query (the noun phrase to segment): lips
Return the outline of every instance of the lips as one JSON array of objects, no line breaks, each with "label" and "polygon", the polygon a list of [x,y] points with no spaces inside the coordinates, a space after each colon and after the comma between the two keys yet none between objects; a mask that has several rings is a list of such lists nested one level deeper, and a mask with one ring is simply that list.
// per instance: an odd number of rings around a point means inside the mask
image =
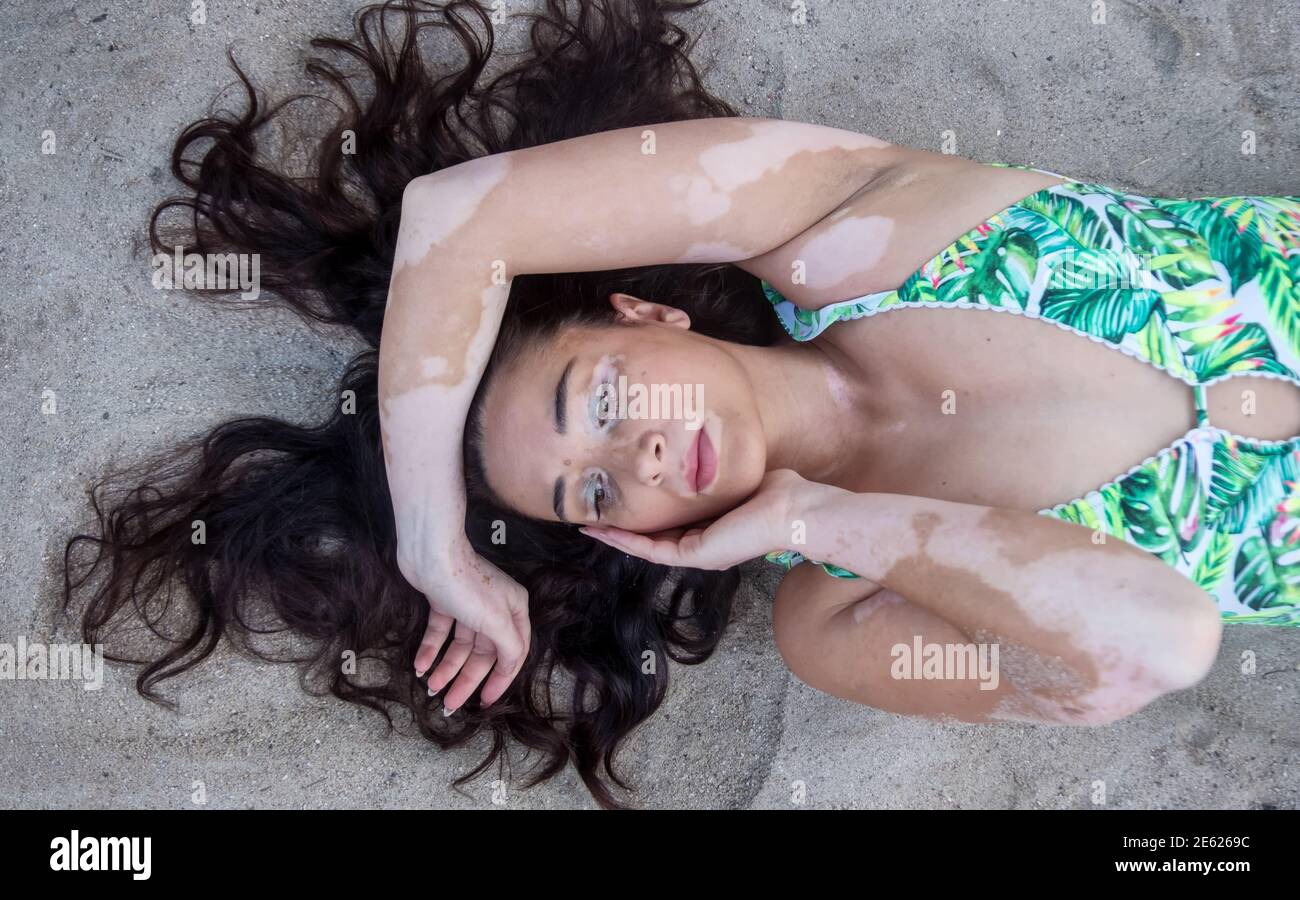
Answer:
[{"label": "lips", "polygon": [[687,452],[685,462],[685,480],[694,492],[698,493],[710,486],[716,477],[718,468],[716,451],[705,430],[702,426]]},{"label": "lips", "polygon": [[716,451],[704,428],[699,428],[700,434],[696,442],[697,449],[696,488],[697,492],[707,489],[712,483],[716,477],[718,468]]}]

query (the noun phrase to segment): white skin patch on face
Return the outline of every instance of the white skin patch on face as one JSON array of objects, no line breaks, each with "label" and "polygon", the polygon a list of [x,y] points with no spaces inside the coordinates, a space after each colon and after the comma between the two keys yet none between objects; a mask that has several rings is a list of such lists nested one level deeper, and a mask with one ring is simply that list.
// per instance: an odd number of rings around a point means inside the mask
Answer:
[{"label": "white skin patch on face", "polygon": [[504,180],[511,167],[506,154],[494,154],[472,160],[457,167],[454,175],[417,184],[412,190],[417,201],[422,197],[430,198],[428,203],[414,203],[403,211],[401,237],[395,250],[394,270],[422,260],[432,245],[441,244],[471,219],[489,193]]},{"label": "white skin patch on face", "polygon": [[808,126],[795,134],[782,122],[756,122],[750,126],[751,134],[746,138],[713,146],[701,152],[698,162],[718,190],[729,191],[758,180],[766,174],[780,169],[792,156],[804,152],[815,152],[837,148],[850,150],[888,147],[888,143],[868,136],[820,126]]},{"label": "white skin patch on face", "polygon": [[812,289],[831,289],[845,280],[873,268],[884,258],[895,222],[886,216],[848,216],[833,222],[805,242],[799,254],[806,266],[807,284]]},{"label": "white skin patch on face", "polygon": [[[607,417],[625,414],[625,410],[619,410],[617,397],[618,381],[625,358],[623,354],[604,354],[597,362],[593,369],[585,402],[583,424],[587,433],[595,435],[601,434],[606,431],[595,423],[602,413]],[[599,386],[606,382],[609,386],[603,389]],[[602,389],[604,403],[602,404]]]}]

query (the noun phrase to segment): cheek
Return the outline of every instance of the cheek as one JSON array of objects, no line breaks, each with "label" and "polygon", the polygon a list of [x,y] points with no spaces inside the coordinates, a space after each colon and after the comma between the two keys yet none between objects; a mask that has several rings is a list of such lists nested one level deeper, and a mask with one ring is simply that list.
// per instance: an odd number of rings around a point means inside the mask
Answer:
[{"label": "cheek", "polygon": [[629,493],[624,493],[624,506],[617,515],[609,518],[609,523],[629,531],[648,533],[688,525],[709,515],[678,497],[659,490],[639,488]]}]

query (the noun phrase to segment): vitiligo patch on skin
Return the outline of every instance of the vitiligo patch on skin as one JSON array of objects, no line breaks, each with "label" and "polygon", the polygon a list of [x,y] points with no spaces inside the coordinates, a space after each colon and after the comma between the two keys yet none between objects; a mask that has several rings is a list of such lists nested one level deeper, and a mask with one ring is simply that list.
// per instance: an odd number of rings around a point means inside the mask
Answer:
[{"label": "vitiligo patch on skin", "polygon": [[854,150],[887,148],[892,145],[873,137],[819,126],[805,127],[796,134],[778,120],[749,123],[750,135],[740,140],[716,144],[700,153],[698,163],[716,190],[729,191],[758,180],[767,174],[779,170],[792,157],[800,153],[833,150]]},{"label": "vitiligo patch on skin", "polygon": [[[702,150],[697,157],[698,173],[674,175],[667,180],[669,190],[678,200],[675,211],[697,227],[724,219],[733,209],[735,192],[778,173],[794,157],[800,154],[839,154],[847,158],[861,151],[889,148],[894,145],[869,136],[820,126],[803,124],[797,129],[790,129],[789,123],[778,121],[743,122],[747,135],[736,140],[715,143]],[[736,259],[745,259],[761,253],[762,249],[754,249]]]},{"label": "vitiligo patch on skin", "polygon": [[678,188],[684,196],[686,214],[691,224],[696,226],[703,225],[723,217],[730,211],[732,204],[731,198],[725,191],[718,189],[710,179],[699,176],[687,178],[675,177],[672,182],[685,182],[684,189]]},{"label": "vitiligo patch on skin", "polygon": [[[420,360],[422,381],[381,397],[381,432],[390,489],[395,496],[417,496],[442,487],[449,476],[446,459],[427,452],[427,448],[440,445],[450,434],[458,447],[464,422],[449,423],[441,413],[456,392],[465,390],[465,367],[486,362],[496,335],[476,327],[472,331],[466,325],[463,344],[453,345],[450,352],[461,354],[449,361],[445,357],[431,356]],[[411,519],[418,504],[396,504],[398,536],[418,534],[424,523]],[[493,286],[483,291],[479,315],[490,302],[503,302],[508,286]]]},{"label": "vitiligo patch on skin", "polygon": [[1057,536],[1047,529],[1056,530],[1049,526],[1037,540],[1025,540],[1023,525],[1023,512],[994,507],[990,507],[980,520],[978,526],[1003,538],[999,553],[1013,565],[1021,566],[1036,562],[1048,555],[1067,549]]},{"label": "vitiligo patch on skin", "polygon": [[807,288],[817,290],[830,290],[845,281],[875,267],[885,256],[895,222],[889,217],[872,215],[868,216],[848,216],[833,222],[805,242],[799,250],[799,257],[805,263]]},{"label": "vitiligo patch on skin", "polygon": [[846,379],[835,366],[828,362],[823,370],[826,375],[826,386],[827,392],[843,412],[853,411],[853,390]]},{"label": "vitiligo patch on skin", "polygon": [[855,624],[861,624],[878,611],[883,608],[900,604],[906,602],[904,598],[890,590],[882,588],[871,596],[858,602],[852,607],[851,618]]},{"label": "vitiligo patch on skin", "polygon": [[[1019,689],[1019,696],[1006,698],[988,717],[1022,721],[1085,722],[1126,715],[1167,689],[1150,670],[1176,651],[1161,624],[1178,615],[1177,602],[1155,596],[1142,605],[1134,601],[1132,584],[1141,584],[1153,572],[1146,559],[1117,554],[1100,566],[1097,548],[1067,547],[1011,571],[980,564],[977,554],[963,560],[965,543],[945,540],[941,549],[930,546],[943,521],[939,515],[922,513],[912,517],[919,551],[896,562],[882,579],[884,584],[905,584],[920,597],[962,598],[961,606],[951,609],[941,604],[933,610],[955,624],[978,629],[975,622],[991,622],[1008,664],[1017,669],[1006,681]],[[1091,584],[1091,594],[1081,598],[1062,586]],[[1166,605],[1153,618],[1151,602]],[[931,552],[943,552],[942,561]]]},{"label": "vitiligo patch on skin", "polygon": [[[484,315],[490,309],[503,309],[509,294],[510,282],[492,285],[489,270],[485,267],[484,281],[488,283],[479,292],[479,304],[463,303],[449,309],[438,317],[439,328],[436,348],[446,354],[414,357],[410,348],[389,360],[387,368],[381,370],[381,396],[387,396],[425,384],[438,384],[453,387],[466,387],[466,366],[470,359],[486,361],[496,336],[494,331],[483,327]],[[430,298],[414,299],[398,304],[395,297],[420,298],[421,291],[438,284],[442,259],[435,245],[418,264],[395,271],[389,295],[389,307],[385,314],[386,328],[391,322],[398,328],[428,327],[429,314],[420,302],[430,302]],[[428,359],[443,358],[444,364],[428,363]]]},{"label": "vitiligo patch on skin", "polygon": [[458,166],[454,176],[417,183],[411,190],[429,198],[429,202],[418,202],[404,206],[401,232],[394,258],[394,271],[423,260],[431,247],[442,244],[472,219],[490,192],[505,180],[510,170],[509,154],[494,154],[466,162]]},{"label": "vitiligo patch on skin", "polygon": [[[1071,655],[1105,663],[1127,659],[1159,659],[1169,651],[1165,637],[1157,630],[1153,613],[1177,615],[1175,602],[1156,594],[1139,603],[1134,597],[1134,586],[1149,582],[1151,575],[1180,577],[1164,568],[1161,561],[1122,548],[1092,545],[1088,531],[1050,520],[1042,521],[1034,514],[1004,510],[990,518],[990,512],[982,514],[977,528],[990,521],[1004,551],[1011,546],[1019,562],[1013,567],[991,567],[965,542],[946,540],[942,568],[978,583],[960,592],[971,597],[992,590],[1005,600],[1004,610],[1051,639],[1036,642],[1039,647],[1057,643]],[[922,555],[929,558],[926,548],[939,517],[922,522],[919,515],[915,526]],[[1108,614],[1098,615],[1098,604],[1103,604]],[[1080,595],[1078,586],[1087,586],[1088,595]],[[1125,597],[1120,603],[1112,597]]]},{"label": "vitiligo patch on skin", "polygon": [[449,368],[447,358],[440,356],[432,356],[425,358],[422,362],[422,373],[426,379],[435,379],[445,374]]},{"label": "vitiligo patch on skin", "polygon": [[748,249],[723,241],[714,241],[710,242],[698,242],[691,245],[678,257],[672,262],[677,263],[698,263],[742,261],[756,255],[757,251]]},{"label": "vitiligo patch on skin", "polygon": [[1100,683],[1092,686],[1081,685],[1073,678],[1051,689],[1033,686],[1034,677],[1022,671],[1018,673],[1007,671],[1005,676],[1015,683],[1019,691],[1001,698],[995,709],[987,714],[988,719],[995,721],[1034,722],[1087,725],[1120,718],[1131,713],[1161,692],[1137,663],[1126,663],[1102,672]]}]

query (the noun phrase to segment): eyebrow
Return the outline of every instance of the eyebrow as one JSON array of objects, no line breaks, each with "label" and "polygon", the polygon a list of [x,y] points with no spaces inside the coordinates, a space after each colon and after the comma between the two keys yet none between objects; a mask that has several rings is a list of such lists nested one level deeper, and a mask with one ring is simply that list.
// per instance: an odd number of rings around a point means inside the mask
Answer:
[{"label": "eyebrow", "polygon": [[566,406],[567,384],[570,373],[576,361],[575,356],[567,364],[557,383],[555,392],[554,405],[555,429],[558,434],[566,434]]},{"label": "eyebrow", "polygon": [[558,518],[563,521],[567,522],[564,511],[565,501],[565,491],[564,476],[562,475],[556,478],[553,490],[553,508]]},{"label": "eyebrow", "polygon": [[[576,357],[572,357],[566,366],[557,382],[554,399],[554,426],[557,433],[566,434],[567,383],[570,373],[576,363]],[[559,520],[567,522],[564,511],[565,505],[565,490],[564,475],[559,475],[556,480],[553,489],[553,508]]]}]

